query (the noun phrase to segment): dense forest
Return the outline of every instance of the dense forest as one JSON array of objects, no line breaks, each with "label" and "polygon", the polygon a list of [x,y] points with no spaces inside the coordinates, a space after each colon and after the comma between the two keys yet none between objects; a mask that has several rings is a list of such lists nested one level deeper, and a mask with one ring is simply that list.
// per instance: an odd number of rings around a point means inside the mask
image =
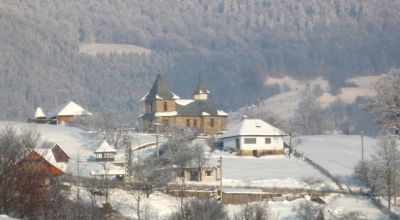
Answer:
[{"label": "dense forest", "polygon": [[[95,112],[116,112],[125,121],[134,121],[143,107],[139,100],[150,86],[158,70],[162,71],[171,89],[183,98],[190,96],[200,73],[216,100],[228,112],[260,99],[266,98],[279,92],[279,87],[264,85],[266,76],[290,76],[297,79],[305,79],[322,76],[330,81],[333,92],[345,84],[345,79],[353,76],[386,72],[389,68],[400,67],[400,1],[386,0],[343,1],[339,0],[220,0],[216,1],[204,0],[129,0],[78,0],[0,0],[0,13],[0,118],[22,120],[32,115],[35,107],[42,106],[47,112],[58,103],[66,102],[72,99]],[[92,42],[126,44],[133,44],[152,50],[151,55],[128,54],[90,55],[79,53],[79,44]]]}]

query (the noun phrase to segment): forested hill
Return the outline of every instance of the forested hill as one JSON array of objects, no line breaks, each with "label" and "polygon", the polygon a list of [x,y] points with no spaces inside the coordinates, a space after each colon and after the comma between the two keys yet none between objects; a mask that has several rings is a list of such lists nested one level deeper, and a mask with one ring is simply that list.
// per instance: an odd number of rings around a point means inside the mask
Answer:
[{"label": "forested hill", "polygon": [[[162,71],[171,89],[182,97],[189,97],[200,73],[213,94],[213,98],[226,110],[232,110],[261,98],[265,98],[279,92],[278,88],[264,85],[266,75],[279,76],[287,75],[299,79],[310,78],[319,75],[331,81],[334,89],[340,87],[346,78],[356,75],[385,72],[390,68],[400,66],[400,1],[394,0],[242,0],[129,0],[66,0],[0,0],[0,119],[23,119],[32,115],[35,107],[41,106],[48,110],[55,105],[55,98],[60,103],[72,99],[95,112],[117,112],[126,120],[134,120],[142,107],[139,101],[154,80],[157,68]],[[93,43],[130,44],[151,50],[150,55],[114,53],[94,56],[79,53],[79,44]]]}]

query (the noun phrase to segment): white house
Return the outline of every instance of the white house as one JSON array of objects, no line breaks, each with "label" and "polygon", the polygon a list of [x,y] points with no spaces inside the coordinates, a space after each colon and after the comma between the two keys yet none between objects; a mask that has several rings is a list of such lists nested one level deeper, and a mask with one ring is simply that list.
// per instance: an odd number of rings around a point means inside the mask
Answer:
[{"label": "white house", "polygon": [[224,135],[222,136],[224,149],[230,149],[238,151],[240,156],[258,156],[270,154],[283,154],[284,142],[283,137],[288,135],[281,130],[267,123],[260,119],[248,119],[244,117],[239,123],[228,129]]}]

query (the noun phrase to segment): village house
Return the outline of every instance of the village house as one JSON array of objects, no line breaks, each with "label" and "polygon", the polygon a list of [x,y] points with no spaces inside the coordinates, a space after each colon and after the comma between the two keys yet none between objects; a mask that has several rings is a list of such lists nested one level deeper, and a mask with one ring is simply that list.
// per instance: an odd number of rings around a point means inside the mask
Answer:
[{"label": "village house", "polygon": [[28,153],[26,157],[18,163],[18,169],[22,172],[35,174],[35,178],[39,181],[44,185],[49,185],[53,179],[59,176],[63,175],[67,172],[67,168],[69,157],[58,145],[56,145],[50,149],[46,148],[38,148]]},{"label": "village house", "polygon": [[154,131],[160,125],[161,129],[172,125],[189,128],[197,133],[214,134],[218,134],[225,130],[226,130],[226,123],[228,114],[221,110],[217,109],[216,105],[211,100],[209,96],[210,92],[203,84],[200,79],[193,93],[193,99],[182,99],[178,96],[169,90],[160,74],[158,74],[154,83],[150,90],[142,99],[145,105],[145,113],[140,116],[143,122],[143,129],[146,131]]},{"label": "village house", "polygon": [[72,101],[68,102],[68,103],[61,105],[54,110],[49,113],[48,118],[49,122],[55,124],[60,124],[71,123],[78,118],[83,117],[91,116],[93,114],[92,113]]},{"label": "village house", "polygon": [[206,165],[200,168],[194,166],[190,167],[186,167],[182,170],[178,169],[177,171],[176,182],[180,183],[183,179],[186,181],[193,181],[210,182],[217,181],[218,179],[218,174],[217,167],[212,165]]},{"label": "village house", "polygon": [[42,123],[47,123],[47,117],[41,107],[38,107],[35,112],[34,117],[34,122],[37,123],[44,124]]},{"label": "village house", "polygon": [[108,144],[107,140],[104,140],[103,142],[95,152],[94,152],[96,156],[96,161],[99,162],[111,162],[115,160],[115,156],[117,152],[117,151],[115,148]]},{"label": "village house", "polygon": [[288,135],[286,133],[275,127],[267,123],[260,119],[248,119],[244,116],[241,121],[226,131],[226,133],[222,137],[224,150],[225,149],[236,151],[242,156],[259,156],[273,154],[284,154],[284,144],[283,137]]},{"label": "village house", "polygon": [[54,144],[54,145],[49,148],[50,147],[44,147],[35,149],[35,153],[36,152],[44,159],[50,163],[58,169],[64,173],[66,173],[67,172],[68,164],[70,157],[62,149],[58,144]]}]

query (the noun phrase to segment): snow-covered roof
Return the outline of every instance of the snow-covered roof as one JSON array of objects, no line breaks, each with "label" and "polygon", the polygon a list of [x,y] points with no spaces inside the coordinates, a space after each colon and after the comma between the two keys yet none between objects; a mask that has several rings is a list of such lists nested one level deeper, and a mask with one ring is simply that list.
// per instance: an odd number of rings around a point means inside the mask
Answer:
[{"label": "snow-covered roof", "polygon": [[35,149],[35,152],[42,156],[42,158],[49,162],[51,164],[55,167],[62,171],[62,172],[66,173],[67,169],[67,163],[61,162],[57,162],[57,161],[54,154],[51,149],[37,148],[39,149]]},{"label": "snow-covered roof", "polygon": [[221,110],[217,110],[217,114],[220,116],[227,116],[230,115],[225,112],[226,111]]},{"label": "snow-covered roof", "polygon": [[92,113],[83,108],[74,102],[72,101],[71,101],[67,103],[59,106],[58,108],[49,113],[49,117],[51,118],[57,116],[63,116],[72,115],[76,116],[83,115],[92,115]]},{"label": "snow-covered roof", "polygon": [[125,175],[125,169],[122,168],[120,169],[101,170],[91,170],[90,173],[91,176],[112,176],[121,175]]},{"label": "snow-covered roof", "polygon": [[180,105],[185,106],[195,101],[191,99],[178,99],[174,101],[176,102],[176,104]]},{"label": "snow-covered roof", "polygon": [[179,96],[178,96],[169,90],[165,83],[161,74],[158,74],[157,77],[150,90],[142,99],[143,100],[147,100],[151,101],[158,100],[166,100],[179,99]]},{"label": "snow-covered roof", "polygon": [[155,117],[171,116],[176,116],[178,114],[177,111],[174,111],[170,112],[157,112],[155,113]]},{"label": "snow-covered roof", "polygon": [[141,101],[145,101],[146,97],[148,96],[149,92],[147,92],[141,99]]},{"label": "snow-covered roof", "polygon": [[108,144],[107,140],[103,141],[103,142],[95,152],[96,153],[112,152],[115,152],[116,154],[117,150],[115,148]]},{"label": "snow-covered roof", "polygon": [[286,136],[287,134],[281,130],[267,123],[260,119],[251,119],[243,118],[239,123],[227,130],[223,137],[246,136],[251,136],[255,135],[260,136]]},{"label": "snow-covered roof", "polygon": [[210,116],[210,114],[206,112],[202,112],[202,116]]},{"label": "snow-covered roof", "polygon": [[44,118],[42,117],[46,118],[46,116],[44,112],[41,107],[38,107],[35,112],[35,113],[34,117],[37,118]]}]

